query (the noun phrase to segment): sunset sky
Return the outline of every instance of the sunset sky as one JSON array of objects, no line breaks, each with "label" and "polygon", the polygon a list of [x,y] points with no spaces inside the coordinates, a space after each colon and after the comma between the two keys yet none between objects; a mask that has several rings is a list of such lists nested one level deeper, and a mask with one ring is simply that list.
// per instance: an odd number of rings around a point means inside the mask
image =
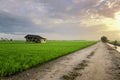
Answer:
[{"label": "sunset sky", "polygon": [[0,38],[4,38],[23,39],[26,34],[35,34],[40,35],[47,38],[47,39],[64,40],[98,40],[101,36],[105,35],[106,36],[111,40],[120,40],[120,0],[0,0]]}]

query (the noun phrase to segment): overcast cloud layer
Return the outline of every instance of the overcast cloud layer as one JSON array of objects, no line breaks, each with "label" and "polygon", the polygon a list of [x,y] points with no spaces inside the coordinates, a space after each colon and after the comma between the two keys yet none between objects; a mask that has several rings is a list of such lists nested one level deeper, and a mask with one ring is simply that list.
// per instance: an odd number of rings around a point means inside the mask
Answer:
[{"label": "overcast cloud layer", "polygon": [[[0,37],[7,38],[20,39],[24,39],[24,36],[27,34],[35,34],[40,35],[47,38],[48,39],[56,39],[67,40],[71,39],[76,40],[80,39],[85,40],[98,40],[101,36],[105,35],[114,40],[115,39],[119,39],[120,41],[119,35],[120,37],[120,28],[118,28],[120,24],[118,25],[116,20],[115,17],[115,13],[120,12],[120,1],[118,0],[0,0]],[[114,22],[115,21],[114,25],[113,23],[111,25],[111,22]]]}]

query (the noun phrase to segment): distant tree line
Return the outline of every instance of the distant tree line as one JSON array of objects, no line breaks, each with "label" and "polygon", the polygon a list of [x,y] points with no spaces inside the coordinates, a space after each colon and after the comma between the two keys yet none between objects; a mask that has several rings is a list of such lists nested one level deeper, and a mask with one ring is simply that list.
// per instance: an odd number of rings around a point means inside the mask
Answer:
[{"label": "distant tree line", "polygon": [[13,39],[3,38],[1,38],[0,41],[13,41]]},{"label": "distant tree line", "polygon": [[116,46],[120,46],[120,42],[116,40],[114,41],[108,42],[111,44],[115,45]]}]

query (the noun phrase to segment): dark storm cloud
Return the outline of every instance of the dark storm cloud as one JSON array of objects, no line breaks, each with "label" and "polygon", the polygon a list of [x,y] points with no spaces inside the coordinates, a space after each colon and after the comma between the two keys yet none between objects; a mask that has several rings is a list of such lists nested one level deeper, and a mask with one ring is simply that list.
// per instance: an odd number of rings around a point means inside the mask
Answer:
[{"label": "dark storm cloud", "polygon": [[27,28],[30,27],[30,29],[32,25],[31,24],[29,21],[24,19],[13,16],[9,14],[3,13],[1,11],[0,16],[0,32],[9,32],[7,33],[14,31],[24,31],[26,28],[27,26]]},{"label": "dark storm cloud", "polygon": [[19,32],[37,32],[41,31],[42,32],[47,32],[45,31],[50,32],[48,30],[43,27],[39,27],[31,22],[30,20],[23,18],[12,15],[4,12],[0,12],[0,32],[10,33]]}]

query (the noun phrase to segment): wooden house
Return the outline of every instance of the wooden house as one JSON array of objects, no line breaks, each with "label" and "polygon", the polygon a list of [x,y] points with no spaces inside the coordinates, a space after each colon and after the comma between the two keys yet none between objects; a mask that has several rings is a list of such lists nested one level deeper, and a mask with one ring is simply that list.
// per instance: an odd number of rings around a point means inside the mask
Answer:
[{"label": "wooden house", "polygon": [[46,38],[44,38],[38,35],[31,35],[29,34],[24,37],[26,40],[26,42],[30,42],[41,43],[46,43]]}]

